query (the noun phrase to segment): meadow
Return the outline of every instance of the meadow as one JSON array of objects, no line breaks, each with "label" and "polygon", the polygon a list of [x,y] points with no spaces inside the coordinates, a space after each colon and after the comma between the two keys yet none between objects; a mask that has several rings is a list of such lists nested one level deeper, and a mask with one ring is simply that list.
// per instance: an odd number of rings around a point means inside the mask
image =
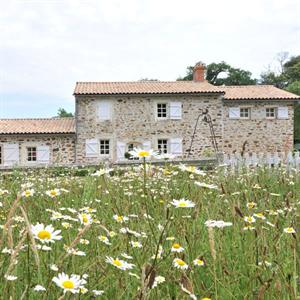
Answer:
[{"label": "meadow", "polygon": [[146,163],[136,166],[121,168],[90,170],[85,176],[75,169],[15,170],[11,173],[0,173],[1,238],[0,245],[1,256],[0,299],[223,299],[299,299],[299,272],[300,176],[297,172],[283,168],[261,168],[242,170],[238,174],[221,167],[214,170],[199,170],[193,167],[168,163],[159,167]]}]

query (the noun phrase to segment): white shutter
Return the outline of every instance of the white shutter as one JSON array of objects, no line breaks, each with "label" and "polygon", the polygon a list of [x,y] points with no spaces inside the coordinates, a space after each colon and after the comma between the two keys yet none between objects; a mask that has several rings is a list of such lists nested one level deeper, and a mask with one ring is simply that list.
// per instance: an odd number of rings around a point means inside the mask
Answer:
[{"label": "white shutter", "polygon": [[170,102],[170,119],[181,119],[182,117],[182,103],[180,102]]},{"label": "white shutter", "polygon": [[149,151],[151,148],[151,141],[144,141],[143,144],[143,150],[145,150]]},{"label": "white shutter", "polygon": [[125,160],[125,156],[126,144],[123,142],[117,141],[117,159],[118,161],[123,160]]},{"label": "white shutter", "polygon": [[240,118],[240,108],[238,107],[230,107],[229,110],[229,118],[232,119],[236,119]]},{"label": "white shutter", "polygon": [[278,114],[278,119],[288,119],[288,107],[278,107],[278,112],[277,110]]},{"label": "white shutter", "polygon": [[182,139],[180,138],[172,138],[174,139],[170,139],[170,150],[171,154],[178,155],[182,155]]},{"label": "white shutter", "polygon": [[7,166],[11,166],[19,163],[19,144],[4,144],[3,147],[3,157],[4,165]]},{"label": "white shutter", "polygon": [[49,146],[38,146],[37,149],[37,159],[38,163],[49,163],[50,157]]},{"label": "white shutter", "polygon": [[97,139],[87,139],[86,142],[86,148],[85,146],[86,153],[86,157],[98,157],[99,151],[99,143]]},{"label": "white shutter", "polygon": [[98,103],[98,116],[100,120],[110,120],[111,118],[111,101],[106,101],[100,100]]}]

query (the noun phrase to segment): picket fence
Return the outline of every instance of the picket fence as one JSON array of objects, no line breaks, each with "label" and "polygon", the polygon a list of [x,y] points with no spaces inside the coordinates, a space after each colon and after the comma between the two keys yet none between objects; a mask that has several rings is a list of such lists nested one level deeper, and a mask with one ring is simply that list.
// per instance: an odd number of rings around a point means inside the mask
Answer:
[{"label": "picket fence", "polygon": [[236,169],[247,167],[252,167],[263,166],[270,167],[285,166],[289,168],[293,168],[300,169],[300,151],[295,152],[281,153],[282,152],[270,153],[244,153],[243,155],[239,153],[228,154],[224,154],[223,159],[223,165]]}]

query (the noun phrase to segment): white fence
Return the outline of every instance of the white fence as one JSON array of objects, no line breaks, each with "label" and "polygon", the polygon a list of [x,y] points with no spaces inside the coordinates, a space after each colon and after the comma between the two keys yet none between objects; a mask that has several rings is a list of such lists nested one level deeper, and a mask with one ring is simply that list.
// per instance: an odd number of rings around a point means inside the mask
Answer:
[{"label": "white fence", "polygon": [[224,154],[223,160],[223,164],[228,166],[232,168],[253,167],[260,166],[274,167],[279,166],[286,166],[292,168],[300,169],[300,152],[296,151],[297,152],[279,153],[246,153],[242,155],[238,153],[232,154]]}]

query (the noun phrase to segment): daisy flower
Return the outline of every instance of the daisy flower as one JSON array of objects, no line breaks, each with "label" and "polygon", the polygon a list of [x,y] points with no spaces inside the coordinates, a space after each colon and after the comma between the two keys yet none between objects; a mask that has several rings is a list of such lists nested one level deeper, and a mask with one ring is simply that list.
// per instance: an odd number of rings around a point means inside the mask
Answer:
[{"label": "daisy flower", "polygon": [[253,223],[257,220],[252,216],[245,216],[244,219],[245,222],[249,223]]},{"label": "daisy flower", "polygon": [[61,240],[63,236],[59,235],[61,232],[61,230],[54,230],[53,226],[51,225],[44,226],[44,224],[37,223],[36,225],[32,225],[31,228],[32,233],[35,239],[38,239],[40,242],[45,243],[54,243],[56,239],[57,240]]},{"label": "daisy flower", "polygon": [[36,285],[33,290],[36,291],[46,291],[46,288],[41,285]]},{"label": "daisy flower", "polygon": [[286,229],[285,227],[283,231],[286,233],[292,234],[297,232],[295,230],[293,227],[287,227]]},{"label": "daisy flower", "polygon": [[51,196],[49,197],[54,198],[60,195],[60,190],[58,189],[54,189],[52,190],[46,191],[46,195]]},{"label": "daisy flower", "polygon": [[255,213],[254,216],[260,219],[264,220],[267,218],[262,214],[264,213]]},{"label": "daisy flower", "polygon": [[110,243],[108,238],[106,236],[102,235],[100,236],[98,236],[98,238],[99,240],[107,245],[111,245],[111,243]]},{"label": "daisy flower", "polygon": [[137,248],[142,248],[142,244],[140,242],[136,241],[131,241],[128,243],[132,246],[130,247]]},{"label": "daisy flower", "polygon": [[182,259],[176,258],[173,261],[173,266],[176,268],[184,270],[184,269],[188,269],[188,266]]},{"label": "daisy flower", "polygon": [[133,149],[135,150],[129,151],[129,153],[130,155],[137,158],[147,158],[152,156],[156,156],[158,154],[154,151],[152,150],[146,150],[138,148]]},{"label": "daisy flower", "polygon": [[231,222],[227,222],[220,220],[209,220],[205,222],[205,225],[208,227],[213,227],[222,228],[230,226],[232,226],[232,223]]},{"label": "daisy flower", "polygon": [[185,171],[190,173],[198,175],[202,175],[202,176],[206,175],[206,173],[200,170],[194,166],[186,166],[182,164],[181,165],[180,163],[179,168],[181,171]]},{"label": "daisy flower", "polygon": [[151,288],[155,288],[156,287],[160,284],[164,282],[165,282],[165,277],[161,276],[156,276],[154,280],[153,284]]},{"label": "daisy flower", "polygon": [[182,199],[178,200],[172,199],[174,200],[170,203],[177,208],[193,208],[195,205],[195,203],[191,202],[193,201]]},{"label": "daisy flower", "polygon": [[34,192],[34,190],[33,189],[30,189],[23,191],[21,195],[24,197],[28,198],[29,197],[33,196]]},{"label": "daisy flower", "polygon": [[89,214],[85,213],[81,213],[78,215],[79,221],[80,219],[81,224],[86,225],[88,225],[92,223],[92,216]]},{"label": "daisy flower", "polygon": [[117,258],[113,259],[115,258],[109,257],[107,255],[106,260],[106,262],[122,270],[132,269],[134,266],[134,264],[129,263],[123,260]]},{"label": "daisy flower", "polygon": [[18,277],[17,276],[9,275],[4,275],[4,278],[9,281],[15,281]]},{"label": "daisy flower", "polygon": [[175,243],[172,245],[171,252],[175,252],[179,253],[185,250],[184,249],[179,243]]},{"label": "daisy flower", "polygon": [[128,221],[129,219],[128,217],[120,215],[114,215],[113,218],[115,220],[119,223],[123,223]]},{"label": "daisy flower", "polygon": [[61,273],[57,275],[59,276],[53,278],[52,281],[56,283],[57,286],[63,289],[64,293],[68,292],[68,291],[74,294],[77,293],[79,293],[80,290],[86,282],[83,278],[82,280],[79,275],[72,274],[70,276],[64,273]]},{"label": "daisy flower", "polygon": [[246,205],[248,209],[252,209],[256,207],[258,205],[254,202],[248,202]]},{"label": "daisy flower", "polygon": [[204,266],[205,264],[204,260],[203,260],[199,258],[198,258],[194,260],[193,259],[193,264],[196,266]]}]

